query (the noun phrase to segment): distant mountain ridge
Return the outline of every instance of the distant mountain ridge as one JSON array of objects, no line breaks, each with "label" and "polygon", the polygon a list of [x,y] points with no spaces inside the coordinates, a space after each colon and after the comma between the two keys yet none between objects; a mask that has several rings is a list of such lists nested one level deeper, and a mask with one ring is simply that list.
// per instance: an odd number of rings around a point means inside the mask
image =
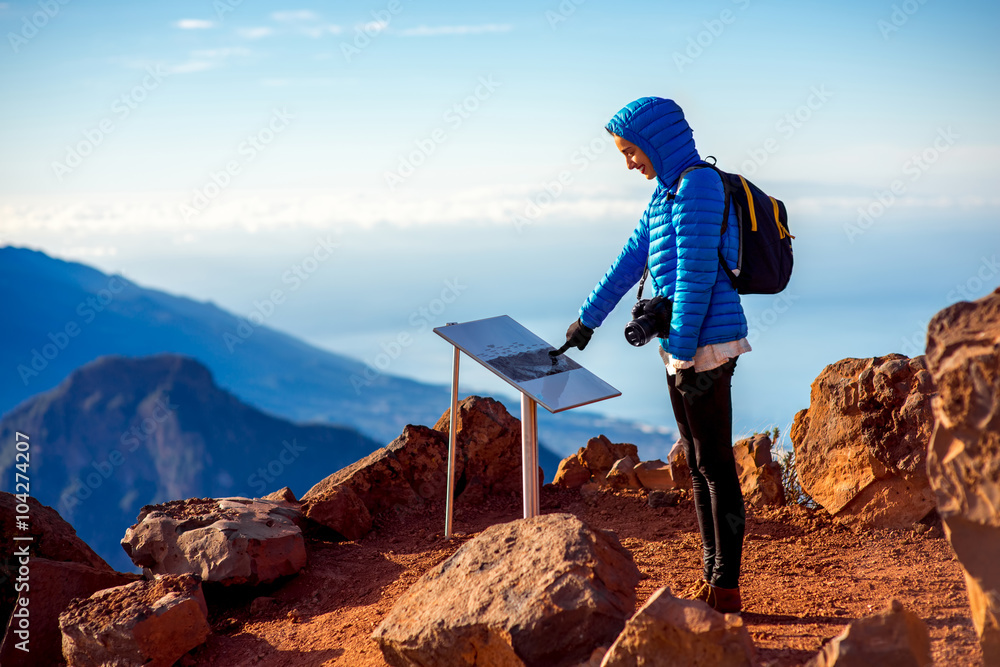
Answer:
[{"label": "distant mountain ridge", "polygon": [[[120,276],[110,276],[85,265],[55,259],[32,249],[0,247],[0,294],[17,319],[17,326],[7,327],[0,336],[0,415],[34,394],[56,386],[75,369],[102,356],[113,354],[136,357],[169,352],[195,358],[209,369],[216,382],[248,404],[297,422],[326,422],[351,426],[383,445],[395,438],[406,424],[433,424],[450,405],[449,388],[367,370],[365,363],[313,347],[286,334],[236,316],[211,304],[144,288]],[[550,480],[559,459],[549,449],[563,456],[586,444],[587,439],[602,433],[615,441],[636,443],[649,458],[666,454],[675,437],[673,432],[575,410],[554,416],[539,413],[540,462]],[[496,395],[515,415],[519,414],[518,398]],[[238,335],[239,345],[227,336]]]},{"label": "distant mountain ridge", "polygon": [[327,425],[300,425],[263,413],[216,386],[208,369],[193,359],[169,354],[140,358],[105,356],[75,371],[55,388],[27,400],[0,419],[0,475],[13,479],[15,430],[30,436],[32,495],[41,502],[54,507],[101,556],[120,569],[130,567],[118,542],[143,505],[190,497],[260,496],[288,485],[299,496],[325,476],[361,459],[381,445],[351,429]]}]

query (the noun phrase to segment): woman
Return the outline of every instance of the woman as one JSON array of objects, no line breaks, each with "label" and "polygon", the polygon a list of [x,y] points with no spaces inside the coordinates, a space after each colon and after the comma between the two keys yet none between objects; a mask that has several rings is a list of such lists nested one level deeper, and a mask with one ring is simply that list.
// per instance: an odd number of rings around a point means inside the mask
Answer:
[{"label": "woman", "polygon": [[660,339],[660,355],[665,362],[670,399],[685,453],[692,470],[694,501],[703,544],[704,577],[688,593],[722,612],[741,612],[739,581],[745,517],[743,500],[732,449],[731,382],[737,356],[751,349],[746,339],[748,327],[738,294],[720,264],[720,252],[730,266],[737,265],[738,223],[731,207],[726,233],[721,233],[725,199],[721,177],[711,168],[695,168],[681,177],[682,172],[702,163],[681,108],[671,100],[646,96],[624,107],[606,126],[630,168],[657,182],[655,191],[634,232],[613,264],[580,309],[579,318],[567,331],[567,340],[581,350],[618,302],[648,269],[654,295],[672,301],[668,337]]}]

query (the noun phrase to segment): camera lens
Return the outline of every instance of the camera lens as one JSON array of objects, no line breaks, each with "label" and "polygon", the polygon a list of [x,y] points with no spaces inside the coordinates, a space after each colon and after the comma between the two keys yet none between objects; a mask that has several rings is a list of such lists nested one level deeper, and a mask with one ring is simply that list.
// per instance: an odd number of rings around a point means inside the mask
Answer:
[{"label": "camera lens", "polygon": [[652,319],[648,316],[642,316],[626,324],[625,330],[625,337],[628,343],[634,346],[642,346],[648,343],[654,336],[654,329]]}]

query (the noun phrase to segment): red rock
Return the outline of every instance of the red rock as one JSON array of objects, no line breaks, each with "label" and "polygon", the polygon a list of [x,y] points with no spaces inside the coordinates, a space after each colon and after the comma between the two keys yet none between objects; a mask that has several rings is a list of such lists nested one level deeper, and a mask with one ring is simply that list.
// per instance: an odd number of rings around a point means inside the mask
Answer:
[{"label": "red rock", "polygon": [[633,667],[637,665],[683,665],[687,667],[751,667],[754,663],[754,647],[748,632],[738,614],[720,614],[701,601],[675,598],[665,586],[656,591],[628,622],[604,657],[601,667]]},{"label": "red rock", "polygon": [[461,547],[453,556],[430,570],[401,597],[373,634],[389,664],[395,667],[425,665],[518,665],[560,667],[585,661],[597,646],[610,642],[620,631],[634,606],[639,573],[630,555],[609,531],[593,531],[577,518],[567,514],[551,514],[492,526]]},{"label": "red rock", "polygon": [[[343,527],[351,534],[361,536],[372,518],[392,510],[413,510],[423,506],[425,500],[443,499],[447,491],[448,433],[450,426],[450,411],[446,411],[433,428],[408,425],[396,440],[365,458],[325,478],[303,496],[303,505],[309,517],[322,523],[330,518],[330,527],[344,534]],[[492,494],[520,494],[522,489],[520,422],[508,413],[502,404],[492,399],[471,396],[459,403],[456,437],[455,487],[459,502],[473,504]],[[349,488],[363,504],[370,516],[366,518],[362,513],[353,521],[349,519],[350,494],[335,500],[336,489]]]},{"label": "red rock", "polygon": [[55,561],[44,558],[29,558],[30,586],[28,597],[29,620],[27,653],[16,648],[17,644],[26,638],[16,634],[19,619],[11,617],[0,653],[0,664],[10,667],[58,664],[62,662],[62,637],[59,627],[59,616],[74,598],[86,598],[96,591],[126,584],[141,579],[139,575],[94,568],[80,563]]},{"label": "red rock", "polygon": [[613,464],[606,477],[606,483],[613,488],[626,489],[638,489],[642,487],[634,469],[638,462],[635,458],[629,456],[620,459]]},{"label": "red rock", "polygon": [[[624,443],[612,443],[604,434],[589,440],[586,446],[561,462],[553,483],[568,488],[579,488],[593,482],[604,483],[615,462],[628,457],[633,463],[638,462],[637,449],[635,445]],[[626,473],[627,480],[625,484],[631,488],[640,488],[638,481]]]},{"label": "red rock", "polygon": [[6,563],[11,556],[14,543],[12,535],[31,536],[35,539],[28,543],[31,555],[56,561],[81,563],[96,569],[114,572],[114,570],[83,541],[76,535],[76,531],[53,508],[43,505],[32,497],[28,496],[30,522],[28,531],[17,530],[15,523],[17,499],[10,493],[0,492],[0,534],[3,538],[0,542],[0,554]]},{"label": "red rock", "polygon": [[686,456],[683,451],[678,451],[671,459],[670,463],[672,472],[672,477],[680,489],[692,489],[693,483],[690,468],[687,461]]},{"label": "red rock", "polygon": [[393,453],[386,448],[381,448],[368,456],[327,477],[310,489],[302,498],[303,505],[307,506],[316,500],[323,499],[337,487],[348,486],[363,503],[371,515],[376,515],[399,505],[416,505],[420,503],[419,496],[409,483],[403,466]]},{"label": "red rock", "polygon": [[734,456],[743,494],[746,502],[756,507],[785,505],[786,501],[782,483],[782,475],[781,466],[772,459],[770,437],[765,434],[757,434],[753,437],[741,439],[734,446]]},{"label": "red rock", "polygon": [[142,665],[148,667],[170,667],[189,651],[203,643],[211,632],[207,617],[207,608],[198,578],[188,575],[167,575],[151,581],[139,581],[126,585],[99,591],[88,598],[74,600],[59,617],[62,638],[63,654],[69,667],[93,667],[99,665]]},{"label": "red rock", "polygon": [[[456,443],[465,463],[463,476],[466,488],[479,486],[485,493],[516,494],[522,491],[521,454],[522,433],[520,421],[511,415],[501,403],[489,398],[470,396],[459,403],[456,427]],[[442,415],[433,428],[447,437],[450,427],[450,409]]]},{"label": "red rock", "polygon": [[583,462],[595,475],[602,475],[608,473],[615,461],[631,456],[634,460],[639,461],[638,451],[636,445],[625,443],[612,443],[604,434],[595,438],[591,438],[580,454]]},{"label": "red rock", "polygon": [[925,459],[933,421],[930,404],[933,389],[922,358],[908,359],[899,353],[867,359],[844,359],[828,366],[812,384],[809,408],[798,413],[791,429],[797,472],[803,490],[835,517],[862,527],[907,528],[934,509],[934,500],[927,477]]},{"label": "red rock", "polygon": [[303,510],[308,518],[335,531],[348,540],[358,540],[365,536],[372,528],[372,517],[365,505],[349,485],[343,485],[331,489],[318,498],[307,500],[303,506]]},{"label": "red rock", "polygon": [[[402,467],[405,479],[421,499],[442,499],[446,496],[447,484],[448,441],[447,434],[422,426],[408,425],[398,438],[388,445],[386,449],[397,459]],[[467,463],[460,449],[456,461],[455,479],[460,479],[465,472]]]},{"label": "red rock", "polygon": [[286,486],[281,489],[266,495],[261,499],[265,500],[269,500],[277,502],[284,502],[293,505],[298,505],[299,503],[291,489]]},{"label": "red rock", "polygon": [[973,621],[979,635],[985,665],[1000,664],[1000,499],[1000,289],[975,302],[961,302],[941,311],[929,322],[927,360],[937,391],[933,404],[935,427],[928,453],[928,470],[947,537],[964,569]]},{"label": "red rock", "polygon": [[634,472],[639,482],[642,487],[651,490],[668,490],[677,488],[678,484],[674,481],[673,474],[674,471],[672,466],[663,462],[662,460],[657,459],[652,461],[639,462],[634,468]]},{"label": "red rock", "polygon": [[300,512],[277,502],[239,498],[191,499],[143,507],[136,524],[127,529],[122,546],[136,565],[147,569],[154,574],[198,574],[202,580],[230,585],[267,583],[298,572],[306,563],[305,545],[301,529],[294,523]]},{"label": "red rock", "polygon": [[566,458],[561,461],[554,478],[553,483],[564,488],[578,488],[591,481],[591,472],[581,461],[578,455],[574,454]]},{"label": "red rock", "polygon": [[915,667],[929,667],[933,664],[930,653],[930,639],[926,624],[914,614],[904,610],[900,603],[893,600],[888,610],[882,613],[852,621],[842,633],[827,643],[809,662],[806,667],[861,667],[871,665],[911,665]]},{"label": "red rock", "polygon": [[[374,516],[398,507],[420,507],[425,499],[442,498],[446,495],[447,473],[447,438],[439,432],[423,426],[408,425],[396,440],[357,462],[325,478],[309,490],[303,497],[303,509],[309,518],[353,540],[359,539],[370,531]],[[464,460],[460,456],[456,466],[456,477],[464,471]]]}]

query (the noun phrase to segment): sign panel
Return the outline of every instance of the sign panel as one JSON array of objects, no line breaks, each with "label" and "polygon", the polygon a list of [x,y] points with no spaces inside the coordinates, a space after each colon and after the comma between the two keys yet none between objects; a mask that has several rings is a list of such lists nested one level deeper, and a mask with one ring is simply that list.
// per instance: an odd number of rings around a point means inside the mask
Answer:
[{"label": "sign panel", "polygon": [[621,395],[619,391],[563,354],[553,359],[548,351],[556,349],[507,315],[481,320],[434,328],[435,332],[523,393],[529,396],[552,413],[563,411]]}]

